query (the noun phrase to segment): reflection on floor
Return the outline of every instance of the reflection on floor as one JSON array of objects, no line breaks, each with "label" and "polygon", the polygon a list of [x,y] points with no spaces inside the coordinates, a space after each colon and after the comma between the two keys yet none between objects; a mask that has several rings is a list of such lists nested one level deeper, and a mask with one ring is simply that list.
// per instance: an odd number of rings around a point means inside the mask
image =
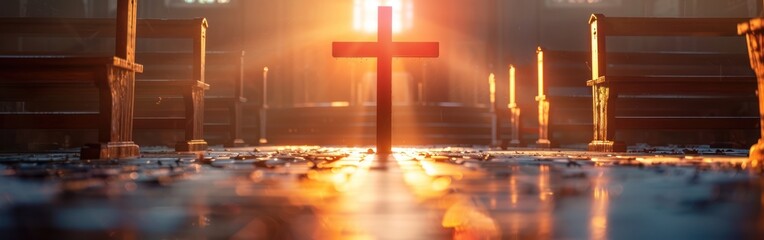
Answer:
[{"label": "reflection on floor", "polygon": [[152,150],[139,159],[123,161],[81,161],[69,153],[0,155],[0,237],[11,239],[82,239],[86,238],[151,239],[223,238],[244,239],[537,239],[755,239],[764,233],[764,178],[745,164],[745,157],[722,155],[657,155],[653,152],[617,155],[572,151],[541,151],[526,149],[497,151],[481,148],[400,148],[391,156],[379,156],[361,148],[295,147],[264,147],[260,148],[220,149],[206,153],[204,158]]}]

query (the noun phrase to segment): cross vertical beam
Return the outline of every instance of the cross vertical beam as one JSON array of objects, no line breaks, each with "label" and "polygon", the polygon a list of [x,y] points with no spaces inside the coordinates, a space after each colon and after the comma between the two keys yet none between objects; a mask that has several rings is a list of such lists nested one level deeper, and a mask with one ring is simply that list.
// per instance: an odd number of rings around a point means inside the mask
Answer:
[{"label": "cross vertical beam", "polygon": [[377,63],[377,152],[380,154],[388,154],[392,153],[392,85],[392,57],[439,57],[439,43],[435,42],[392,42],[392,8],[388,6],[380,6],[378,16],[378,42],[333,42],[333,57],[377,57]]},{"label": "cross vertical beam", "polygon": [[381,154],[387,154],[391,153],[392,143],[392,59],[392,7],[380,7],[378,11],[378,42],[380,51],[378,52],[377,67],[377,129],[376,133],[377,143],[377,151]]}]

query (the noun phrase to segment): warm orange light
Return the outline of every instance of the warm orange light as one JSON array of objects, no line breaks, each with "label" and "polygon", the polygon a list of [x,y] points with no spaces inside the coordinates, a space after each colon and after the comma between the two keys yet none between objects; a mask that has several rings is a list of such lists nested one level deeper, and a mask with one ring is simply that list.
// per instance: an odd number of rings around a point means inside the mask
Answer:
[{"label": "warm orange light", "polygon": [[490,99],[490,103],[493,105],[495,102],[496,97],[495,96],[496,89],[495,80],[495,76],[492,72],[489,76],[489,85]]},{"label": "warm orange light", "polygon": [[515,174],[512,174],[510,177],[510,198],[512,206],[514,207],[517,205],[518,201],[518,194],[517,183]]},{"label": "warm orange light", "polygon": [[516,105],[516,80],[515,76],[516,72],[514,65],[510,65],[509,70],[509,78],[510,82],[509,87],[509,93],[510,99],[509,104],[509,108],[515,107]]},{"label": "warm orange light", "polygon": [[379,6],[391,6],[393,10],[393,32],[398,33],[404,30],[410,29],[413,25],[413,3],[409,0],[354,0],[354,10],[353,29],[367,33],[376,33],[378,25],[377,20],[377,12]]},{"label": "warm orange light", "polygon": [[539,97],[544,96],[544,71],[543,56],[543,52],[539,47],[537,55],[537,71],[538,71],[537,75],[538,81],[538,95]]},{"label": "warm orange light", "polygon": [[549,166],[545,165],[540,165],[539,167],[538,184],[539,194],[538,196],[540,201],[546,201],[548,196],[547,195],[551,193],[549,190],[550,170]]},{"label": "warm orange light", "polygon": [[349,102],[345,101],[334,101],[330,103],[330,106],[333,107],[348,107],[350,105]]},{"label": "warm orange light", "polygon": [[434,191],[442,191],[447,190],[451,183],[451,178],[449,177],[438,177],[434,179],[433,179],[431,183],[431,186]]},{"label": "warm orange light", "polygon": [[598,177],[595,178],[593,182],[593,194],[591,212],[591,218],[589,224],[589,229],[591,233],[590,239],[607,239],[608,218],[609,204],[609,197],[610,193],[607,187],[608,180],[601,171]]},{"label": "warm orange light", "polygon": [[230,3],[230,0],[183,0],[184,3],[191,4],[226,4]]}]

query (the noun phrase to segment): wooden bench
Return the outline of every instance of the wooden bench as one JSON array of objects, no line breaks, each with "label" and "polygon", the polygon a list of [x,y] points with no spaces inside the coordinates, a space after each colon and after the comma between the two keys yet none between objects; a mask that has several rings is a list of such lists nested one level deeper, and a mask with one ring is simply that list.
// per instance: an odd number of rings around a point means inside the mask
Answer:
[{"label": "wooden bench", "polygon": [[[207,149],[207,143],[203,139],[203,127],[204,91],[209,87],[204,80],[205,74],[206,32],[207,24],[206,19],[141,19],[136,22],[137,37],[141,39],[171,39],[190,40],[191,50],[184,52],[162,53],[168,55],[186,56],[188,60],[181,63],[167,62],[160,62],[152,58],[157,54],[141,52],[134,55],[139,59],[151,62],[145,66],[145,72],[135,80],[135,89],[137,100],[151,96],[181,96],[184,100],[184,113],[182,117],[161,116],[163,115],[144,116],[141,106],[135,109],[134,129],[185,129],[185,139],[176,144],[176,150],[184,152],[193,151],[203,151]],[[109,19],[73,19],[29,18],[22,21],[34,22],[33,32],[26,30],[20,32],[27,36],[39,37],[38,32],[54,33],[59,35],[78,36],[83,45],[101,43],[93,40],[112,37],[116,29]],[[22,20],[15,18],[0,18],[0,25],[11,26]],[[176,71],[166,71],[164,64],[174,66]],[[22,52],[19,54],[40,54],[37,52]],[[142,57],[145,53],[149,57]],[[45,31],[34,30],[39,28]]]},{"label": "wooden bench", "polygon": [[[206,92],[204,98],[204,106],[205,118],[204,127],[205,141],[212,139],[222,139],[223,144],[228,147],[237,147],[246,146],[241,136],[241,105],[247,101],[243,94],[243,61],[244,51],[207,51],[205,55],[205,82],[214,86]],[[148,67],[143,77],[160,79],[180,76],[191,77],[185,66],[189,66],[193,58],[193,53],[165,52],[138,52],[138,59]],[[137,100],[140,107],[150,109],[160,115],[166,114],[168,108],[166,105],[178,107],[181,99],[161,93],[148,95],[140,94]],[[221,138],[215,133],[223,133]],[[147,128],[151,126],[147,122],[147,126],[140,126]]]},{"label": "wooden bench", "polygon": [[[247,145],[242,136],[242,105],[248,101],[244,94],[244,51],[233,51],[229,52],[208,52],[207,73],[207,80],[214,86],[205,98],[205,111],[207,115],[204,119],[210,119],[205,124],[206,133],[222,132],[226,135],[223,139],[224,146],[229,147],[242,147]],[[209,135],[205,135],[211,137],[215,138]]]},{"label": "wooden bench", "polygon": [[609,37],[732,37],[741,39],[741,47],[745,46],[742,37],[738,36],[736,26],[745,19],[727,18],[723,19],[673,18],[644,18],[606,17],[601,14],[593,14],[590,20],[592,52],[592,79],[586,82],[592,88],[594,125],[593,139],[588,148],[593,151],[626,151],[626,145],[615,138],[617,130],[668,129],[758,129],[759,116],[735,110],[749,103],[755,108],[756,77],[750,69],[746,52],[734,53],[702,52],[674,52],[608,53],[606,46]]},{"label": "wooden bench", "polygon": [[[119,0],[116,20],[106,20],[113,30],[110,37],[115,37],[115,56],[97,57],[69,56],[0,56],[0,87],[11,87],[34,88],[45,86],[63,86],[78,85],[95,86],[98,90],[99,111],[94,113],[62,112],[0,112],[0,129],[49,129],[53,128],[66,129],[98,129],[98,144],[89,144],[81,149],[81,159],[104,159],[137,157],[140,149],[132,140],[134,88],[135,74],[142,71],[142,65],[135,63],[135,44],[137,0]],[[37,19],[13,18],[0,20],[0,31],[4,36],[17,35],[59,36],[70,34],[69,29],[62,29]],[[88,22],[86,18],[77,21]]]},{"label": "wooden bench", "polygon": [[[206,50],[206,30],[208,26],[206,19],[202,18],[195,19],[144,19],[138,20],[138,31],[137,36],[140,40],[153,39],[190,40],[191,50],[180,52],[140,52],[136,54],[138,60],[147,61],[145,72],[136,81],[137,102],[135,124],[135,129],[180,129],[185,130],[184,139],[176,144],[175,149],[180,152],[197,152],[207,150],[208,145],[204,138],[204,102],[205,92],[210,86],[205,82]],[[144,110],[147,105],[142,105],[140,99],[145,98],[153,98],[157,96],[169,97],[182,96],[184,112],[183,117],[174,117],[161,114],[151,114]],[[167,60],[169,58],[175,58],[182,61]]]},{"label": "wooden bench", "polygon": [[586,80],[590,77],[589,52],[583,52],[550,50],[539,47],[537,51],[537,85],[540,90],[536,98],[539,116],[539,138],[536,143],[538,147],[549,147],[553,145],[568,144],[575,144],[579,138],[584,139],[583,144],[591,138],[592,123],[591,90],[585,86]]}]

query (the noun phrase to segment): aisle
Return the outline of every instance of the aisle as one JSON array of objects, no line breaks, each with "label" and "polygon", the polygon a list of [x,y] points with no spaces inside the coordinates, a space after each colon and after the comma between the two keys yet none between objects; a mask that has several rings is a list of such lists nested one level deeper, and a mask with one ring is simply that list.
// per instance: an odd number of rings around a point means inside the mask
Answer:
[{"label": "aisle", "polygon": [[358,181],[352,188],[344,192],[337,202],[335,212],[327,214],[335,220],[339,220],[347,224],[341,235],[345,237],[353,237],[377,239],[438,239],[449,238],[450,230],[441,228],[442,211],[427,207],[421,204],[405,182],[403,173],[394,156],[382,157],[371,155],[367,161],[371,161],[367,170],[355,173],[356,177],[351,181]]}]

